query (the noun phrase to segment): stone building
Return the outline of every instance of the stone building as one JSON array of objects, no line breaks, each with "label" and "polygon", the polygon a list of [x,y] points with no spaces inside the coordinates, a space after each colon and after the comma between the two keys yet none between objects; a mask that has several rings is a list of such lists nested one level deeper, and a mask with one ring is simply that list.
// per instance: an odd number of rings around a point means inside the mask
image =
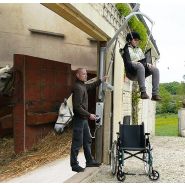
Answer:
[{"label": "stone building", "polygon": [[[97,3],[77,4],[48,3],[44,4],[1,4],[0,7],[0,37],[1,41],[0,44],[1,48],[0,53],[0,68],[8,64],[13,65],[14,54],[22,54],[60,62],[70,64],[72,72],[79,67],[85,67],[91,76],[100,75],[101,57],[101,49],[105,47],[107,42],[113,37],[123,22],[114,4],[104,4]],[[105,90],[104,107],[104,114],[103,125],[100,129],[97,134],[96,148],[99,148],[97,158],[105,163],[109,163],[109,150],[112,142],[116,137],[119,126],[118,122],[122,122],[124,115],[132,115],[132,104],[131,102],[132,82],[125,77],[124,70],[124,65],[121,57],[119,53],[119,48],[123,47],[125,43],[125,36],[126,32],[122,32],[119,37],[115,52],[115,61],[110,69],[110,74],[109,83],[114,86],[114,91]],[[155,128],[155,103],[148,100],[146,101],[140,100],[139,123],[145,122],[146,131],[154,134]],[[105,61],[103,61],[103,69],[105,74],[108,68],[114,44],[108,50],[105,57]],[[154,61],[159,58],[159,53],[154,41],[150,41],[152,48],[152,53]],[[151,94],[151,76],[147,80],[147,91]],[[98,91],[95,98],[98,99]]]}]

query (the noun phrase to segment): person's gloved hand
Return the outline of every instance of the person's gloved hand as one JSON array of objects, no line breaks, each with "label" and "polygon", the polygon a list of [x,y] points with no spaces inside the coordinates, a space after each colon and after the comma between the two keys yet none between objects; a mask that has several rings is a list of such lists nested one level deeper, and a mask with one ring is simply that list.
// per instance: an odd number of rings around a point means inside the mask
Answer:
[{"label": "person's gloved hand", "polygon": [[119,52],[121,55],[122,57],[124,53],[124,48],[120,48],[119,51]]}]

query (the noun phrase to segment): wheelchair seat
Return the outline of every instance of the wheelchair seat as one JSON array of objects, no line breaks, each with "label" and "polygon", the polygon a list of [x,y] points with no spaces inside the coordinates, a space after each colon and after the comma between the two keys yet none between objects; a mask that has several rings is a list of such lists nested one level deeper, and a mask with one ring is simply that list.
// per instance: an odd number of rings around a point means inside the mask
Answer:
[{"label": "wheelchair seat", "polygon": [[120,143],[121,147],[123,150],[138,151],[145,150],[146,147],[145,140],[144,125],[123,125],[125,124],[121,125],[120,123]]}]

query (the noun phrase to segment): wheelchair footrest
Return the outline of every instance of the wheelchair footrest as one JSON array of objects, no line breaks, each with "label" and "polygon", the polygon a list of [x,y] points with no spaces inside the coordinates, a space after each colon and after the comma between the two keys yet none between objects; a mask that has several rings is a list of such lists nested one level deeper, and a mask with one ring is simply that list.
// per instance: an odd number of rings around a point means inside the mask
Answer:
[{"label": "wheelchair footrest", "polygon": [[141,173],[143,174],[139,174],[140,176],[145,175],[146,176],[148,174],[144,173]]},{"label": "wheelchair footrest", "polygon": [[123,174],[128,175],[137,175],[134,173],[130,173],[126,172]]}]

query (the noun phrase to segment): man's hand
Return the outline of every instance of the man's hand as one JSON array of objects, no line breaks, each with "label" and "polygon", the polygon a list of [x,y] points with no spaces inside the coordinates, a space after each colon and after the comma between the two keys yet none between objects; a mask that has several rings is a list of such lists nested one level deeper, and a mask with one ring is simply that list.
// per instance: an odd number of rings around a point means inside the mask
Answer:
[{"label": "man's hand", "polygon": [[96,119],[96,115],[94,114],[90,114],[89,119],[91,120],[95,120]]},{"label": "man's hand", "polygon": [[106,81],[107,80],[109,76],[104,76],[102,79],[102,81]]}]

